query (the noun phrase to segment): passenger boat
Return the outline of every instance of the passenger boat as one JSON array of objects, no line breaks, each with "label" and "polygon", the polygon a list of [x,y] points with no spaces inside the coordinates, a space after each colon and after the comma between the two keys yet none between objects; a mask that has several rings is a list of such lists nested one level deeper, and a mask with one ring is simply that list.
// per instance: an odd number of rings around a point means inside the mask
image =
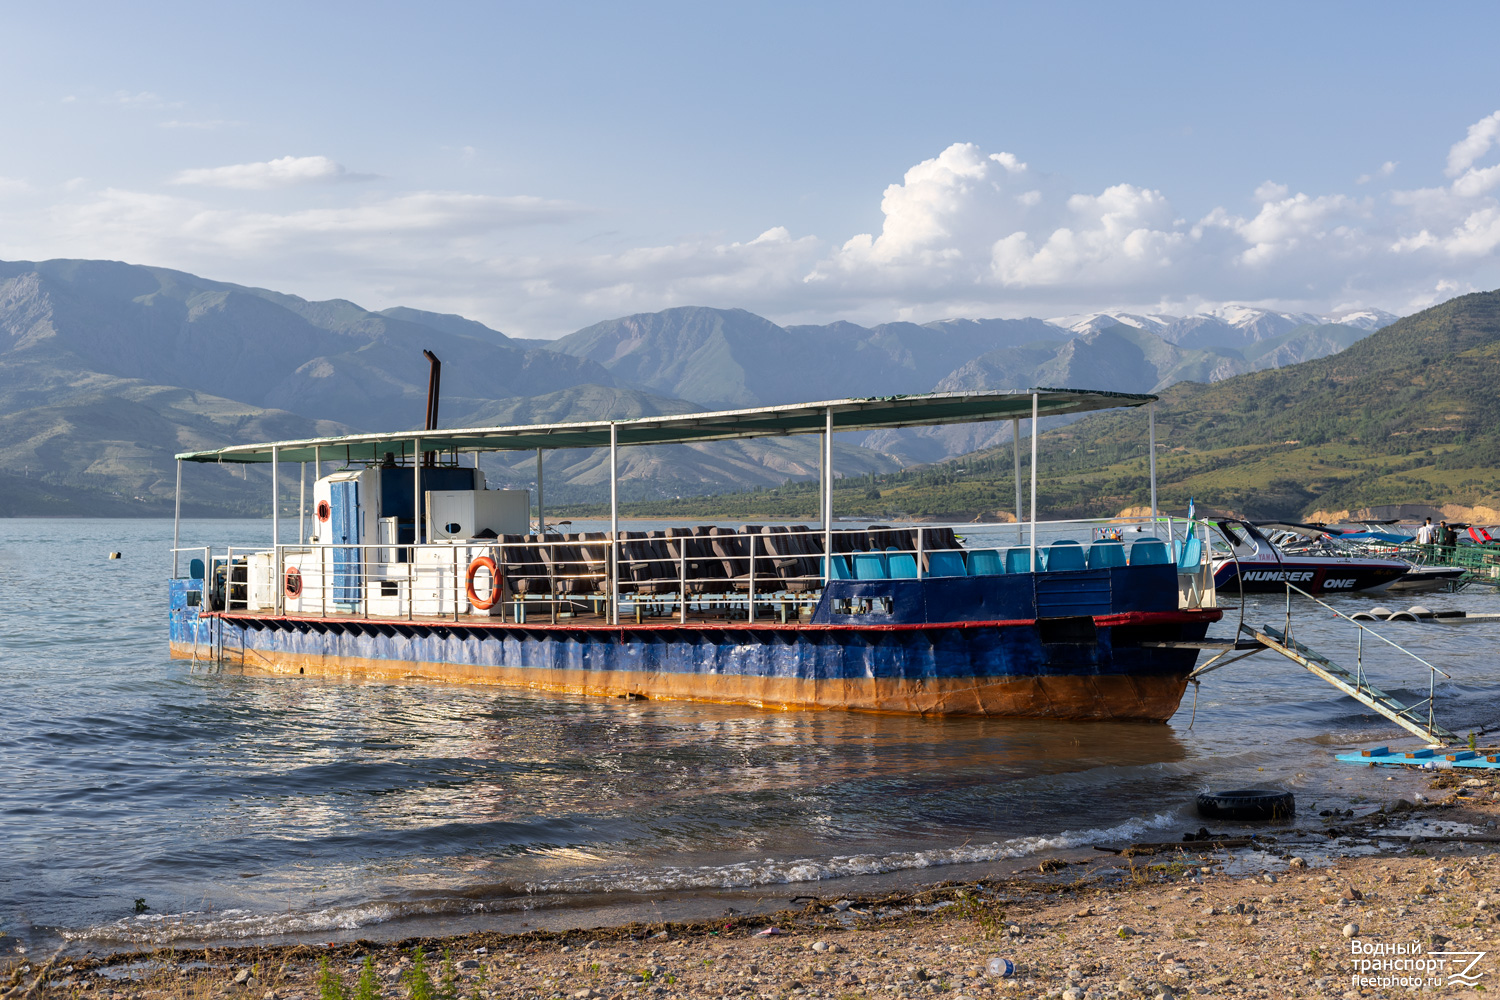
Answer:
[{"label": "passenger boat", "polygon": [[[258,670],[343,677],[490,683],[577,695],[706,701],[779,708],[1069,719],[1166,720],[1176,711],[1210,624],[1221,617],[1208,561],[1174,559],[1190,523],[1162,517],[1039,523],[1036,510],[1036,421],[1042,417],[1153,403],[1149,395],[1043,389],[1003,393],[941,393],[594,422],[398,432],[237,446],[178,455],[178,510],[184,464],[271,463],[272,545],[224,550],[182,545],[175,527],[170,602],[171,655]],[[834,526],[832,436],[844,431],[1010,419],[1015,439],[1016,507],[1021,512],[1021,421],[1032,421],[1030,521],[1007,525]],[[617,473],[619,448],[795,434],[822,435],[820,523],[794,526],[693,525],[652,532],[620,530]],[[541,452],[558,448],[608,448],[611,477],[610,531],[563,533],[547,526],[542,505]],[[538,452],[537,497],[528,490],[489,489],[474,454],[534,449]],[[296,542],[281,541],[280,474],[288,461],[315,467],[310,512],[300,485]]]},{"label": "passenger boat", "polygon": [[1311,594],[1362,592],[1379,592],[1411,574],[1412,567],[1402,559],[1367,555],[1342,544],[1322,527],[1284,522],[1255,522],[1215,517],[1216,537],[1228,543],[1216,551],[1211,559],[1216,588],[1232,592],[1257,593],[1285,593],[1288,582]]}]

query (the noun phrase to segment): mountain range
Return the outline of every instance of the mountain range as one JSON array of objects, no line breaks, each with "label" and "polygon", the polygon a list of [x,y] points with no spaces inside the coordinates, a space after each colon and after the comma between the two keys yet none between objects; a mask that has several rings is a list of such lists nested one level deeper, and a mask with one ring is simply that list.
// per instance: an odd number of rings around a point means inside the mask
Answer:
[{"label": "mountain range", "polygon": [[[1182,381],[1163,390],[1156,409],[1160,506],[1178,514],[1189,506],[1256,518],[1337,521],[1364,509],[1410,504],[1442,509],[1452,519],[1493,523],[1500,518],[1500,330],[1500,291],[1465,295],[1387,325],[1338,353],[1281,368],[1242,374],[1214,382]],[[1038,439],[1039,513],[1044,518],[1110,515],[1149,504],[1147,422],[1137,409],[1099,412],[1066,424],[1047,421]],[[1015,515],[1011,448],[1007,446],[921,467],[841,480],[835,483],[835,512],[842,516],[894,517],[902,514],[1007,519]],[[817,500],[806,484],[790,484],[773,491],[637,506],[632,514],[698,517],[717,509],[725,517],[810,517]]]},{"label": "mountain range", "polygon": [[[1055,321],[1036,319],[957,319],[925,324],[782,326],[743,310],[686,307],[604,321],[553,341],[515,338],[461,316],[400,307],[373,312],[345,300],[314,301],[166,269],[106,261],[0,262],[0,513],[162,512],[173,490],[173,452],[248,441],[418,427],[424,410],[427,348],[444,360],[441,426],[584,419],[960,388],[1022,388],[1039,383],[1153,392],[1183,379],[1210,381],[1337,352],[1395,317],[1373,312],[1321,317],[1244,309],[1177,318],[1113,313]],[[816,446],[789,439],[658,449],[625,455],[626,496],[648,498],[775,484],[817,472]],[[838,467],[850,473],[879,474],[993,445],[1007,430],[994,426],[888,432],[839,443]],[[262,491],[223,469],[196,470],[187,494],[202,513],[260,512]],[[548,458],[548,495],[559,500],[597,498],[605,473],[598,455],[554,453]],[[498,455],[485,464],[493,481],[529,485],[533,457]]]}]

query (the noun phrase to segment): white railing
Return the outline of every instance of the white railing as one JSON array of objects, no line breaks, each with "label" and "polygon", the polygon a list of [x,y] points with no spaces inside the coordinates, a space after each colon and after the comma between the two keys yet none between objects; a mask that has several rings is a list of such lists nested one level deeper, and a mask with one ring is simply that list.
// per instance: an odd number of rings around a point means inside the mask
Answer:
[{"label": "white railing", "polygon": [[[874,525],[829,530],[799,526],[698,527],[645,532],[515,535],[429,544],[309,544],[227,548],[220,557],[204,546],[176,550],[203,559],[206,605],[225,611],[415,620],[489,616],[521,622],[596,616],[615,622],[670,618],[686,623],[690,616],[785,622],[810,619],[828,579],[859,581],[1086,570],[1151,562],[1178,563],[1179,607],[1215,607],[1212,570],[1205,543],[1192,550],[1186,543],[1190,532],[1206,543],[1207,524],[1163,517],[1038,522],[1034,539],[1027,524]],[[1194,565],[1181,565],[1179,557],[1197,551]],[[827,543],[832,542],[833,560],[823,558]]]}]

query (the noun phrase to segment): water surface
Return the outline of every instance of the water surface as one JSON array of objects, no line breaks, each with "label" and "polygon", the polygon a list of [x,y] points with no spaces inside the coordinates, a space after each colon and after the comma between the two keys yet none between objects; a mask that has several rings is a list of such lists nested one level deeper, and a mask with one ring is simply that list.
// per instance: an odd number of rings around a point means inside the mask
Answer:
[{"label": "water surface", "polygon": [[[1263,654],[1209,675],[1168,725],[922,719],[561,697],[482,687],[359,683],[219,672],[166,656],[165,598],[170,521],[0,520],[0,941],[1,949],[67,939],[88,948],[209,940],[325,940],[486,926],[589,925],[656,912],[717,912],[760,896],[857,892],[884,879],[937,880],[985,866],[1035,865],[1036,854],[1108,839],[1171,839],[1200,824],[1190,807],[1198,790],[1267,783],[1293,788],[1304,811],[1390,795],[1413,780],[1331,762],[1336,751],[1402,733],[1292,665]],[[1440,719],[1461,732],[1500,720],[1500,626],[1389,625],[1382,629],[1456,675],[1439,689]],[[1297,611],[1298,637],[1340,660],[1354,656],[1349,630],[1316,608]],[[1385,604],[1500,611],[1493,594],[1332,598],[1345,611]],[[1426,696],[1426,673],[1366,644],[1366,664],[1386,686],[1412,698]],[[267,521],[186,523],[183,542],[265,544]],[[1282,603],[1268,598],[1247,607],[1251,620],[1279,620]]]}]

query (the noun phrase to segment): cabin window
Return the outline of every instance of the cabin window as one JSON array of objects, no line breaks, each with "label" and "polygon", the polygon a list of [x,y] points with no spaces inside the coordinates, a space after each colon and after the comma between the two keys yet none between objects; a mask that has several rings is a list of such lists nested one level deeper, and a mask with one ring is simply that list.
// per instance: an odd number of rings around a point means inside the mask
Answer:
[{"label": "cabin window", "polygon": [[847,616],[874,615],[888,616],[892,614],[892,597],[867,597],[843,599],[834,601],[832,610],[834,614]]}]

